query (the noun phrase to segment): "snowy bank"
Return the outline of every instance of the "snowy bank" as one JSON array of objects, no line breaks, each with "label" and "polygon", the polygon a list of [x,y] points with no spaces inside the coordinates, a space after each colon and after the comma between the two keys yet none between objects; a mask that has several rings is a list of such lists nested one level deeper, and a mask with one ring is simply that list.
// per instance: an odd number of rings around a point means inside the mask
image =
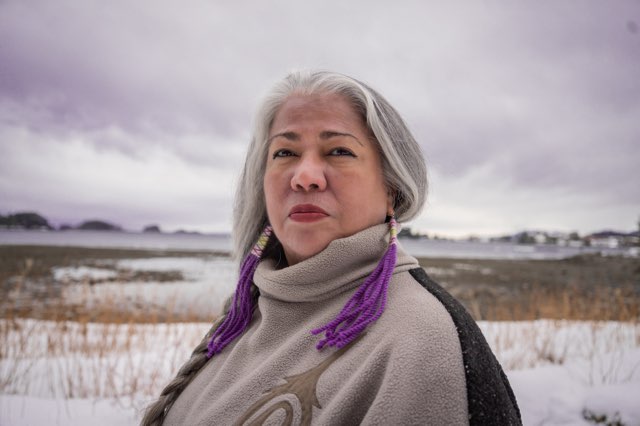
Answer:
[{"label": "snowy bank", "polygon": [[[2,348],[0,364],[0,425],[85,425],[137,424],[141,417],[141,411],[172,377],[211,325],[204,323],[152,324],[105,324],[27,320],[1,320],[0,325]],[[534,321],[530,322],[483,322],[479,323],[500,361],[505,366],[521,409],[525,425],[562,424],[594,424],[586,419],[606,419],[611,422],[617,420],[626,425],[640,425],[640,410],[636,401],[640,391],[640,326],[632,323],[563,321]]]}]

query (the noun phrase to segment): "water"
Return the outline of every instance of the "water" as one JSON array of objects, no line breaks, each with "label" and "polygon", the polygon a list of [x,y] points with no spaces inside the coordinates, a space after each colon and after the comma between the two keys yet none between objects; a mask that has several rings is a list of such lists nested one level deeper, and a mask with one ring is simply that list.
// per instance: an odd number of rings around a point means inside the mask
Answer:
[{"label": "water", "polygon": [[638,248],[607,248],[585,247],[566,247],[554,245],[522,245],[513,243],[499,242],[456,241],[436,240],[424,240],[402,239],[401,243],[407,252],[417,257],[446,258],[489,259],[535,259],[539,260],[550,259],[561,259],[583,254],[593,254],[600,253],[604,255],[617,255],[638,257]]},{"label": "water", "polygon": [[[187,234],[143,233],[71,230],[67,231],[47,231],[3,230],[0,234],[0,245],[41,245],[116,248],[230,252],[232,245],[230,235]],[[560,259],[580,254],[597,253],[612,255],[638,256],[638,248],[598,248],[584,247],[580,248],[549,245],[520,245],[511,243],[429,240],[400,239],[401,243],[407,252],[417,257],[430,257],[484,259]]]},{"label": "water", "polygon": [[210,251],[225,252],[231,252],[231,239],[229,235],[192,234],[180,233],[173,234],[159,233],[144,233],[77,230],[59,231],[10,230],[1,230],[0,235],[0,245],[35,245],[68,246],[102,248],[149,249],[164,250]]}]

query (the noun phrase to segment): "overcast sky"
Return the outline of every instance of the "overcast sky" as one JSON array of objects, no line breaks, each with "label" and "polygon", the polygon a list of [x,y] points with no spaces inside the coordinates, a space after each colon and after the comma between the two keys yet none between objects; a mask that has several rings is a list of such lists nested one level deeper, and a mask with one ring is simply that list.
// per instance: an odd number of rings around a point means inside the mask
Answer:
[{"label": "overcast sky", "polygon": [[55,224],[76,224],[85,219],[105,219],[135,231],[155,222],[168,231],[179,229],[224,232],[230,229],[233,192],[248,143],[253,111],[266,91],[292,68],[319,68],[340,71],[365,81],[382,93],[403,114],[425,152],[431,181],[427,209],[411,225],[426,232],[458,236],[469,234],[489,235],[531,229],[589,232],[606,228],[636,230],[640,212],[640,1],[469,2],[381,1],[179,1],[4,0],[0,2],[0,214],[37,210]]}]

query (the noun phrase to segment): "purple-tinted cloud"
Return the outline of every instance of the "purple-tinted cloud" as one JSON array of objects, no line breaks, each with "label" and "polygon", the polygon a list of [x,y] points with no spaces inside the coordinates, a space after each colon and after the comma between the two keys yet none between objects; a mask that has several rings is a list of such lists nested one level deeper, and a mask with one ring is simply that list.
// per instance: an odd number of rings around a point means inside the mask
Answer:
[{"label": "purple-tinted cloud", "polygon": [[[435,200],[457,212],[477,189],[473,181],[481,171],[483,185],[498,188],[503,197],[491,201],[506,210],[516,194],[528,194],[542,206],[547,196],[570,196],[589,205],[594,199],[635,216],[640,212],[637,161],[640,156],[640,84],[636,75],[640,75],[640,10],[636,1],[528,4],[426,4],[414,0],[397,7],[377,2],[326,2],[314,4],[277,1],[266,4],[195,2],[187,6],[173,2],[88,2],[8,1],[0,2],[0,158],[0,209],[38,208],[45,212],[54,200],[74,213],[91,207],[79,207],[73,194],[81,181],[109,186],[109,180],[62,173],[74,167],[73,144],[83,142],[82,161],[103,162],[97,172],[130,173],[125,180],[110,184],[113,191],[138,199],[146,193],[148,208],[123,200],[122,211],[138,224],[147,213],[152,221],[157,210],[163,210],[167,222],[184,213],[154,189],[152,179],[140,180],[136,169],[169,187],[173,181],[184,182],[208,210],[211,192],[224,201],[210,223],[228,223],[233,186],[247,145],[253,109],[270,84],[290,69],[305,67],[335,69],[365,80],[388,97],[408,121],[424,149],[438,186],[466,194],[461,197],[440,193]],[[48,155],[70,163],[58,167],[24,158],[42,155],[44,143],[55,147]],[[43,178],[33,167],[50,169],[46,178],[60,183],[45,194],[32,176]],[[205,180],[214,170],[221,174],[211,183],[188,175],[192,168]],[[8,148],[16,142],[25,145],[24,151]],[[32,182],[18,191],[13,182]],[[555,213],[560,221],[566,206]],[[170,196],[182,192],[172,186]]]}]

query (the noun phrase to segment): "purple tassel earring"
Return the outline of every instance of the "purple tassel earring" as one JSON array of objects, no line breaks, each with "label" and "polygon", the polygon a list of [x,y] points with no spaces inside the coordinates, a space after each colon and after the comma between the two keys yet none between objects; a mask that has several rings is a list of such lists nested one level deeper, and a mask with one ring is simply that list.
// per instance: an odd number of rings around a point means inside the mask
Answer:
[{"label": "purple tassel earring", "polygon": [[367,326],[378,319],[385,309],[388,285],[396,263],[397,227],[395,217],[392,216],[389,223],[390,240],[388,249],[375,269],[360,286],[356,292],[349,300],[335,319],[324,326],[310,331],[314,336],[325,331],[325,338],[319,341],[316,347],[319,351],[326,346],[333,346],[341,348],[353,341]]},{"label": "purple tassel earring", "polygon": [[208,344],[208,348],[207,359],[222,351],[231,341],[244,332],[252,318],[253,310],[253,304],[251,298],[251,287],[254,273],[258,265],[264,250],[272,233],[272,226],[266,226],[260,237],[250,253],[244,260],[241,268],[238,283],[230,309],[222,323],[215,331]]},{"label": "purple tassel earring", "polygon": [[[388,284],[396,264],[397,226],[396,219],[392,216],[389,223],[390,239],[389,246],[383,257],[374,270],[345,305],[340,313],[334,320],[322,327],[310,331],[315,335],[325,332],[325,338],[318,342],[316,348],[320,350],[327,346],[342,348],[357,338],[360,333],[370,324],[378,319],[385,309]],[[259,263],[265,248],[273,231],[271,227],[267,225],[251,252],[243,261],[237,286],[230,309],[222,323],[215,331],[208,344],[208,359],[223,350],[228,344],[245,331],[252,317],[253,305],[251,298],[251,287],[254,273]]]}]

